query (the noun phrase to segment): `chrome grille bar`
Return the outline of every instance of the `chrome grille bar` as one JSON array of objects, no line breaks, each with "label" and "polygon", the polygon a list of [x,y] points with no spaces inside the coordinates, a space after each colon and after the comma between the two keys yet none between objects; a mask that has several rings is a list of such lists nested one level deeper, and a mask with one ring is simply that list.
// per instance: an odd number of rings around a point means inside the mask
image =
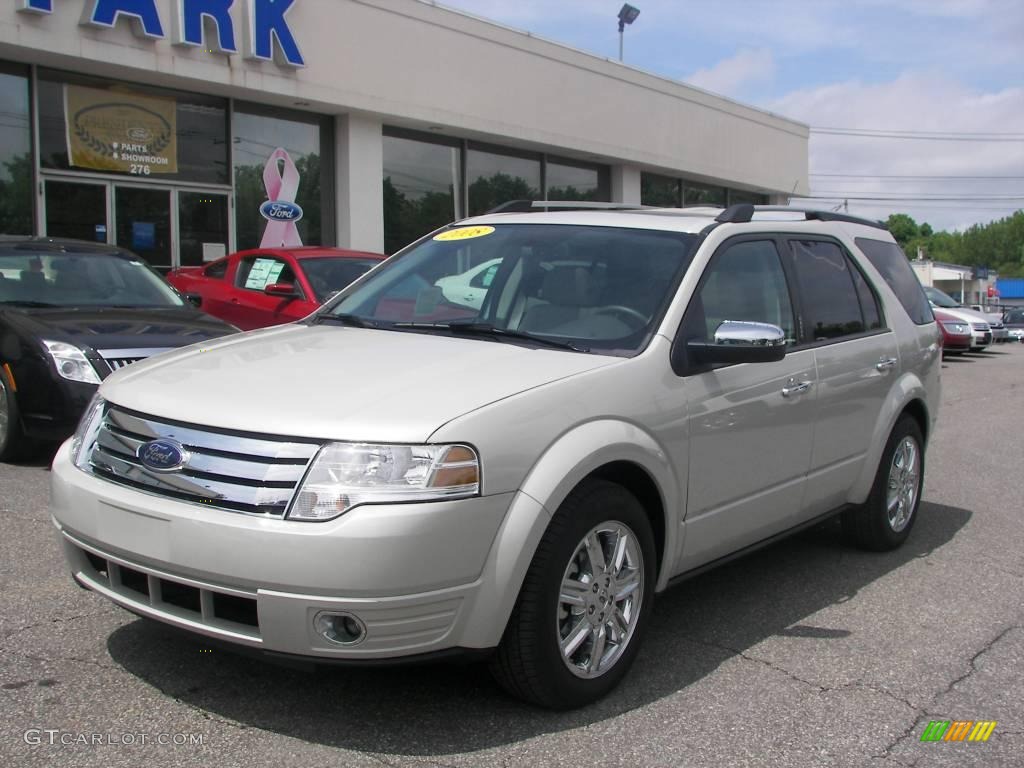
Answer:
[{"label": "chrome grille bar", "polygon": [[[225,432],[210,431],[194,426],[181,425],[131,413],[113,406],[108,406],[90,455],[90,466],[92,473],[107,480],[156,494],[223,510],[263,515],[282,516],[310,462],[320,447],[319,443],[284,440],[280,441]],[[147,442],[159,438],[169,438],[179,442],[190,452],[187,463],[176,472],[156,472],[143,465],[137,457],[138,448]]]}]

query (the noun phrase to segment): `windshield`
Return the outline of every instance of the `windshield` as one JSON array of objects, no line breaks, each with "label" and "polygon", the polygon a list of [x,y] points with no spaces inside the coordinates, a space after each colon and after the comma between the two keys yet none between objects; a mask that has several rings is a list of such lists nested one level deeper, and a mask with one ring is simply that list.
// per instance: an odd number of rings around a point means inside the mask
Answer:
[{"label": "windshield", "polygon": [[19,252],[0,253],[0,303],[33,307],[180,307],[184,304],[177,294],[141,259],[129,253]]},{"label": "windshield", "polygon": [[300,263],[315,294],[317,302],[322,303],[354,281],[377,264],[379,260],[365,258],[319,257],[302,259]]},{"label": "windshield", "polygon": [[956,308],[962,305],[943,292],[933,287],[925,286],[924,290],[929,300],[934,306],[946,308]]},{"label": "windshield", "polygon": [[455,227],[418,243],[330,304],[320,319],[337,318],[388,329],[438,333],[472,333],[519,340],[531,337],[577,349],[607,354],[630,355],[642,349],[651,338],[689,260],[697,235],[639,229],[549,224],[492,225]]}]

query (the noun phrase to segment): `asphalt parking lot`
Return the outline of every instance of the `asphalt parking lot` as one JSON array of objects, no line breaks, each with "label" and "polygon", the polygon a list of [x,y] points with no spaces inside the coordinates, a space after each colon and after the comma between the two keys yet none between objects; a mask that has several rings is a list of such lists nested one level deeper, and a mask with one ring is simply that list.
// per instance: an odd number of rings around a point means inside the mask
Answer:
[{"label": "asphalt parking lot", "polygon": [[[610,698],[582,711],[554,713],[528,708],[506,697],[479,666],[449,666],[308,673],[234,656],[132,616],[71,583],[47,512],[48,475],[45,463],[0,466],[0,766],[122,766],[545,766],[549,765],[764,766],[1024,766],[1024,346],[1015,344],[945,362],[942,413],[928,452],[924,500],[915,529],[903,550],[884,554],[866,554],[843,546],[837,524],[827,524],[685,583],[660,597],[647,641],[629,678]],[[931,720],[997,721],[985,743],[921,742],[920,735]]]}]

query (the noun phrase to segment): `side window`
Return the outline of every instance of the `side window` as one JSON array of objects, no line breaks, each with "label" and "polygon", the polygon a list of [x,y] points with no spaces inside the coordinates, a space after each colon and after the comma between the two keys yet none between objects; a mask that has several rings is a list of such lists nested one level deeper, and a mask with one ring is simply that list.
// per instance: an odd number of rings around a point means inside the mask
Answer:
[{"label": "side window", "polygon": [[748,241],[727,245],[714,256],[704,275],[701,287],[691,301],[684,319],[683,331],[687,340],[701,339],[710,340],[721,323],[728,320],[769,323],[782,328],[790,344],[796,340],[794,317],[785,275],[775,243],[771,240],[761,241]]},{"label": "side window", "polygon": [[800,293],[803,327],[803,341],[812,342],[839,338],[865,332],[865,324],[850,266],[838,243],[815,241],[791,240],[790,245]]},{"label": "side window", "polygon": [[860,270],[856,266],[851,264],[850,269],[861,306],[862,314],[868,331],[884,328],[877,297]]},{"label": "side window", "polygon": [[272,256],[254,256],[245,258],[240,262],[236,280],[236,286],[250,290],[263,291],[267,285],[278,283],[295,283],[294,273],[290,266],[282,260]]},{"label": "side window", "polygon": [[225,258],[217,261],[204,268],[203,275],[208,278],[215,279],[223,279],[226,274],[228,264],[228,260]]},{"label": "side window", "polygon": [[906,257],[896,243],[865,238],[856,238],[855,243],[866,256],[895,294],[910,318],[916,324],[921,325],[933,322],[934,318],[920,282],[914,273]]}]

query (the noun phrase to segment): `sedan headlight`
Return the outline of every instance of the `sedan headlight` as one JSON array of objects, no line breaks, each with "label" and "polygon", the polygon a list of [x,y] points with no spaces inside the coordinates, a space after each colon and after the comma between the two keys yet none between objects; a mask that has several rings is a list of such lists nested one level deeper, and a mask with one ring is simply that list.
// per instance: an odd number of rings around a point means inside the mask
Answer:
[{"label": "sedan headlight", "polygon": [[87,469],[92,446],[98,432],[104,409],[104,401],[97,393],[91,400],[84,413],[72,438],[70,450],[70,456],[74,465],[83,470]]},{"label": "sedan headlight", "polygon": [[341,443],[331,443],[321,449],[301,485],[286,517],[293,520],[320,521],[332,519],[361,504],[409,502],[465,498],[478,494],[480,485],[479,458],[473,449],[464,445],[392,445]]},{"label": "sedan headlight", "polygon": [[954,322],[940,321],[944,328],[947,329],[950,333],[957,334],[967,334],[970,330],[969,326],[964,323]]},{"label": "sedan headlight", "polygon": [[95,370],[81,349],[71,344],[55,341],[43,340],[44,345],[60,376],[69,380],[87,383],[99,384],[100,380]]}]

